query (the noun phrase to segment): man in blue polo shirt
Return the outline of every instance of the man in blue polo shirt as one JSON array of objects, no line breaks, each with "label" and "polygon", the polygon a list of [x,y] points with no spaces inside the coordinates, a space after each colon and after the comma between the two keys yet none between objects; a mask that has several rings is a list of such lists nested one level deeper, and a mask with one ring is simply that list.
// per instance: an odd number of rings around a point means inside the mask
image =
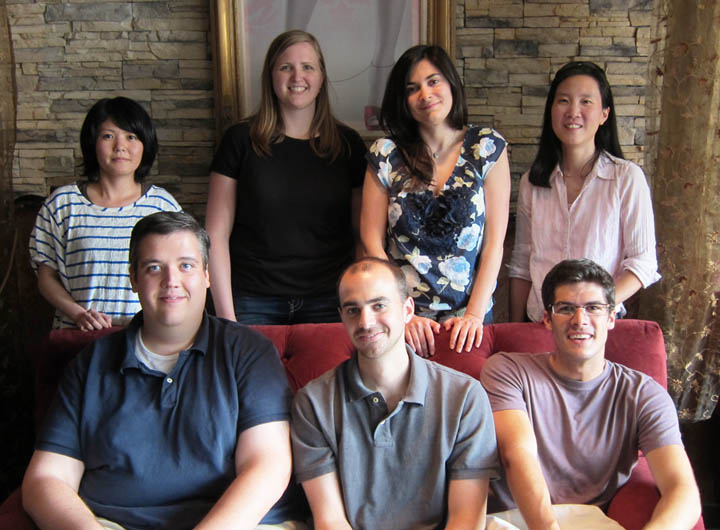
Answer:
[{"label": "man in blue polo shirt", "polygon": [[418,356],[405,343],[405,326],[414,316],[414,305],[401,270],[389,262],[375,258],[364,258],[349,267],[341,277],[338,290],[341,318],[357,350],[356,355],[335,369],[312,381],[297,393],[293,406],[292,431],[295,471],[304,488],[312,510],[315,530],[380,529],[483,529],[489,478],[497,475],[496,443],[489,401],[479,382],[471,377]]},{"label": "man in blue polo shirt", "polygon": [[69,365],[27,471],[22,487],[24,507],[40,528],[123,528],[127,529],[154,528],[255,528],[260,522],[284,528],[301,528],[290,521],[296,514],[286,489],[292,472],[288,422],[290,393],[285,373],[271,342],[248,328],[207,315],[204,309],[209,279],[208,264],[209,236],[190,215],[176,212],[162,212],[141,219],[133,230],[130,243],[130,272],[132,288],[138,294],[142,309],[125,330],[96,341]]}]

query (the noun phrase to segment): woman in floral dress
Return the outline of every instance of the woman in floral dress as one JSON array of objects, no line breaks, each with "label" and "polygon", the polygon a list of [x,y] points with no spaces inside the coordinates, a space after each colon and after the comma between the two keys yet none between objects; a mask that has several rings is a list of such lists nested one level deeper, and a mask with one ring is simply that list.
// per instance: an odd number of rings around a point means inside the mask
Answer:
[{"label": "woman in floral dress", "polygon": [[370,148],[368,168],[364,184],[361,220],[361,236],[366,254],[394,260],[404,270],[415,305],[415,315],[406,328],[406,340],[421,356],[434,354],[434,337],[442,326],[450,330],[450,347],[459,352],[481,344],[483,324],[492,321],[492,297],[501,261],[509,208],[510,178],[506,142],[495,130],[467,125],[467,107],[461,82],[450,58],[441,47],[420,45],[408,49],[396,63],[389,77],[381,109],[381,124],[390,137],[378,139]]}]

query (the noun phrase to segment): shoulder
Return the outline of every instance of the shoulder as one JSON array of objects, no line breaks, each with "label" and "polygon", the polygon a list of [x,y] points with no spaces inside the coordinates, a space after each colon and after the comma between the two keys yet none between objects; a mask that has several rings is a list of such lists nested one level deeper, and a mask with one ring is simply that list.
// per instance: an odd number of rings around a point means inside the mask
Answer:
[{"label": "shoulder", "polygon": [[666,390],[656,381],[650,376],[640,371],[612,361],[606,360],[610,367],[609,376],[613,378],[621,391],[632,394],[633,398],[642,394],[649,395],[655,395],[659,394],[669,396]]},{"label": "shoulder", "polygon": [[159,202],[163,206],[163,210],[172,211],[180,211],[182,208],[172,194],[162,187],[155,185],[151,185],[142,199]]},{"label": "shoulder", "polygon": [[464,144],[465,152],[469,151],[469,154],[476,159],[488,159],[493,161],[499,158],[506,146],[506,140],[495,130],[491,128],[483,128],[474,126],[470,126],[466,132]]},{"label": "shoulder", "polygon": [[537,380],[538,376],[544,376],[547,372],[544,368],[547,364],[547,360],[548,354],[499,352],[491,355],[484,365],[481,374],[481,381],[487,390],[489,386],[500,385],[521,385],[532,378]]},{"label": "shoulder", "polygon": [[302,388],[298,390],[297,395],[302,396],[311,401],[317,399],[321,400],[328,398],[336,393],[338,389],[337,383],[350,359],[344,361],[340,364],[308,382]]},{"label": "shoulder", "polygon": [[646,179],[643,170],[635,163],[629,160],[616,157],[603,151],[598,162],[598,173],[607,178],[615,178],[622,182],[623,181],[636,184],[641,183],[646,185]]},{"label": "shoulder", "polygon": [[64,205],[74,201],[79,200],[83,197],[76,183],[71,183],[73,184],[64,185],[57,188],[50,193],[44,202],[47,207]]},{"label": "shoulder", "polygon": [[387,137],[383,137],[374,141],[371,145],[369,149],[369,154],[376,158],[388,158],[391,154],[397,150],[397,146],[391,138]]},{"label": "shoulder", "polygon": [[207,323],[208,331],[216,340],[220,340],[226,347],[231,347],[234,351],[238,351],[243,354],[250,354],[259,352],[272,351],[277,356],[275,346],[271,340],[257,331],[245,325],[225,319],[216,317],[212,315],[207,315]]}]

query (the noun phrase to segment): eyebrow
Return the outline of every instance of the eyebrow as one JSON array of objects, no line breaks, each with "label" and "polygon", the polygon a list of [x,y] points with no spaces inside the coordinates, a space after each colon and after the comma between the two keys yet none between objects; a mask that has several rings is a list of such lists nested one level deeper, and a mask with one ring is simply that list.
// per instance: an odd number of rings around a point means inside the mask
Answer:
[{"label": "eyebrow", "polygon": [[[382,296],[381,297],[377,297],[369,300],[364,303],[367,304],[371,304],[383,301],[384,302],[389,301],[389,298]],[[361,305],[358,302],[350,300],[352,301],[348,301],[341,304],[341,308],[350,307],[355,307]]]}]

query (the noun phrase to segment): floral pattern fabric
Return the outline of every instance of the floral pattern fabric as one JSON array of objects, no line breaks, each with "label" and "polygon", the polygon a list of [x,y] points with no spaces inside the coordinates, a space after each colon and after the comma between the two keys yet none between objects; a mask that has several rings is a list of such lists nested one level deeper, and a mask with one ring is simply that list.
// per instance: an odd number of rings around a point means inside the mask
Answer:
[{"label": "floral pattern fabric", "polygon": [[415,300],[417,314],[437,319],[442,319],[462,314],[469,300],[476,268],[480,258],[485,220],[484,180],[505,148],[506,140],[493,129],[470,126],[467,130],[459,157],[452,174],[437,196],[429,190],[417,187],[395,143],[389,138],[378,139],[370,148],[368,162],[389,194],[386,250],[388,254],[402,269],[405,274],[411,294]]}]

